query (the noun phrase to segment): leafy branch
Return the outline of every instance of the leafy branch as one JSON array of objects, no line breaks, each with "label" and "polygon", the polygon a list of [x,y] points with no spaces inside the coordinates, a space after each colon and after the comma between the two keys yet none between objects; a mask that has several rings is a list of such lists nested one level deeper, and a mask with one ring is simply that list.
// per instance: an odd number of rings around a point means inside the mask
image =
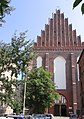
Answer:
[{"label": "leafy branch", "polygon": [[[79,5],[83,0],[75,0],[75,2],[73,4],[73,9]],[[81,7],[81,11],[83,15],[84,13],[84,3],[82,3]]]},{"label": "leafy branch", "polygon": [[4,23],[5,22],[4,18],[6,15],[11,14],[11,10],[12,11],[15,9],[11,6],[10,5],[11,0],[0,0],[0,25],[1,27],[3,22]]}]

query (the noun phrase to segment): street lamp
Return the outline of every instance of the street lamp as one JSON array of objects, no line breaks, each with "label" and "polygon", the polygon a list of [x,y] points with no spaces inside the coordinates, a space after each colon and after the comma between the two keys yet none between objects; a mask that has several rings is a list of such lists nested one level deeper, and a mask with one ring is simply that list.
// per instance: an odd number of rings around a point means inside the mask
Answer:
[{"label": "street lamp", "polygon": [[26,77],[25,77],[23,72],[22,71],[21,76],[22,74],[21,79],[25,81],[24,84],[24,93],[23,96],[24,94],[23,99],[23,116],[25,113],[25,105],[26,93]]},{"label": "street lamp", "polygon": [[24,87],[24,96],[23,107],[23,116],[25,113],[25,105],[26,93],[26,82],[25,80]]}]

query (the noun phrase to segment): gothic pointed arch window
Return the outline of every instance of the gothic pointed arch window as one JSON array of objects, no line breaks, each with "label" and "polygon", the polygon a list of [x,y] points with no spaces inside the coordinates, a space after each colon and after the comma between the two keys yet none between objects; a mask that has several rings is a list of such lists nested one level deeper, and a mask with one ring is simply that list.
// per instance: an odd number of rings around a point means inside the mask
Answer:
[{"label": "gothic pointed arch window", "polygon": [[58,90],[59,89],[66,89],[66,61],[63,57],[59,56],[55,58],[54,61],[54,82],[56,85]]},{"label": "gothic pointed arch window", "polygon": [[42,67],[42,58],[43,57],[39,56],[37,58],[37,68]]}]

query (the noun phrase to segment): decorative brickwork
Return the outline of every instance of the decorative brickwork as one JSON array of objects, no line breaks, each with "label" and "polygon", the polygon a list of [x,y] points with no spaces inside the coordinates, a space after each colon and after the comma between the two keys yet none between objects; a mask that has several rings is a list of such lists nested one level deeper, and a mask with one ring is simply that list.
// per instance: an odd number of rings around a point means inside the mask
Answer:
[{"label": "decorative brickwork", "polygon": [[[77,110],[80,110],[80,106],[77,104],[80,102],[79,99],[79,83],[77,79],[77,58],[80,54],[82,50],[84,47],[84,43],[81,42],[81,37],[76,35],[76,30],[73,30],[72,28],[72,24],[69,24],[68,22],[68,18],[64,18],[64,14],[59,12],[61,11],[60,10],[56,10],[56,14],[55,12],[52,16],[53,17],[49,19],[49,23],[47,24],[45,24],[45,29],[43,30],[41,30],[41,36],[37,36],[37,40],[35,44],[34,45],[34,50],[37,51],[38,55],[42,57],[42,61],[43,67],[49,71],[54,75],[54,59],[59,56],[62,56],[66,61],[66,89],[61,89],[57,90],[60,94],[64,96],[66,100],[66,105],[61,104],[61,114],[63,114],[63,111],[66,112],[64,116],[70,115],[68,114],[71,112],[76,113]],[[50,108],[49,110],[50,114],[52,111],[54,115],[56,115],[56,111],[55,109],[59,108],[59,107],[60,104],[54,107]],[[35,66],[36,65],[36,61],[34,61]],[[54,77],[52,79],[54,82]],[[57,110],[58,111],[58,115],[59,115],[59,111]]]},{"label": "decorative brickwork", "polygon": [[40,47],[44,49],[51,47],[50,48],[54,49],[58,47],[58,48],[63,47],[64,47],[69,50],[70,50],[72,49],[70,48],[75,49],[76,46],[77,49],[81,49],[81,47],[84,47],[82,45],[80,36],[76,36],[76,30],[72,30],[72,24],[68,24],[68,18],[64,18],[64,14],[62,12],[60,15],[60,10],[57,10],[56,13],[55,13],[51,16],[53,17],[49,19],[49,23],[47,24],[45,24],[45,30],[41,30],[41,36],[37,36],[37,43],[35,43],[35,47],[38,48]]}]

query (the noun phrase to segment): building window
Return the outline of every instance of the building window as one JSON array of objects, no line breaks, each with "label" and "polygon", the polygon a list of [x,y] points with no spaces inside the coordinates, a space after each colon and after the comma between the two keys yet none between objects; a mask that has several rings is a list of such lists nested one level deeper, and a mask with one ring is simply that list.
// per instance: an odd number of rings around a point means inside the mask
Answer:
[{"label": "building window", "polygon": [[40,56],[38,56],[37,61],[37,68],[42,67],[42,57]]},{"label": "building window", "polygon": [[56,85],[58,90],[59,89],[66,89],[66,61],[63,57],[59,56],[60,57],[55,58],[54,63],[54,82]]}]

